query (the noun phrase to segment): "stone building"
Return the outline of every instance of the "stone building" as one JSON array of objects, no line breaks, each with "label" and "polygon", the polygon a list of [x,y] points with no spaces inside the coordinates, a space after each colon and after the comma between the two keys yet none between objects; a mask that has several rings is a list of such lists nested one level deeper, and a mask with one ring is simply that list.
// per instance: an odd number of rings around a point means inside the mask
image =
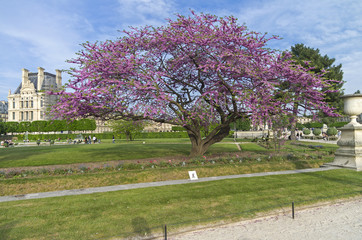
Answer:
[{"label": "stone building", "polygon": [[8,120],[8,102],[6,101],[2,101],[4,100],[0,101],[0,121],[5,122]]},{"label": "stone building", "polygon": [[50,119],[46,114],[47,108],[56,102],[58,96],[48,95],[47,91],[60,89],[62,86],[61,70],[56,70],[56,74],[46,73],[42,67],[38,67],[38,73],[31,73],[26,69],[22,69],[22,81],[13,94],[9,89],[8,102],[8,121],[18,122],[25,121],[48,120]]}]

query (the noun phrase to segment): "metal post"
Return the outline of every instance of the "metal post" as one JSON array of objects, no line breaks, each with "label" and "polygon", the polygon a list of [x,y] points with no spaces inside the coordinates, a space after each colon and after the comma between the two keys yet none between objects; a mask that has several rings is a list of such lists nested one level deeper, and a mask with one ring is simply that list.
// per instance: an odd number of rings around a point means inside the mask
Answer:
[{"label": "metal post", "polygon": [[292,203],[292,217],[294,220],[294,200]]},{"label": "metal post", "polygon": [[167,225],[165,225],[164,230],[164,236],[165,238],[163,239],[167,240]]}]

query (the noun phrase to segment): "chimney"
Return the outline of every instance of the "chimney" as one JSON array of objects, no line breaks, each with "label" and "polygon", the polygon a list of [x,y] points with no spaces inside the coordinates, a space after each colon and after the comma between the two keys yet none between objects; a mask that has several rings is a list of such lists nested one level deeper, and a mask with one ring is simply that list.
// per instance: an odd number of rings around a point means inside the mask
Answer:
[{"label": "chimney", "polygon": [[62,80],[61,73],[62,71],[57,69],[55,70],[56,72],[56,78],[57,88],[61,88],[62,84]]},{"label": "chimney", "polygon": [[44,79],[44,68],[38,67],[38,73],[37,86],[37,90],[39,91],[41,90]]},{"label": "chimney", "polygon": [[22,86],[26,85],[27,84],[29,80],[28,75],[29,71],[28,70],[23,68],[22,71]]}]

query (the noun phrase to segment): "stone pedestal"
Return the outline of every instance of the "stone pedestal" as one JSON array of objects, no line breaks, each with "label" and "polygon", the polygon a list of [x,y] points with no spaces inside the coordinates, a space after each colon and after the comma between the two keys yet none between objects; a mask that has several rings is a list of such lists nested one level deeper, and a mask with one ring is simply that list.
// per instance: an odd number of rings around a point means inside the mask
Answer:
[{"label": "stone pedestal", "polygon": [[337,144],[340,148],[335,151],[335,158],[333,162],[325,164],[325,165],[342,167],[354,169],[358,171],[362,171],[362,125],[358,124],[352,125],[354,124],[347,124],[347,125],[339,129],[341,132],[341,137]]},{"label": "stone pedestal", "polygon": [[331,163],[325,165],[329,165],[356,169],[358,171],[362,171],[362,125],[356,121],[357,115],[361,114],[362,110],[362,94],[354,94],[352,95],[346,95],[342,96],[344,103],[344,112],[349,115],[351,120],[348,124],[338,130],[342,131],[341,132],[341,138],[337,143],[340,147],[335,153],[335,160]]}]

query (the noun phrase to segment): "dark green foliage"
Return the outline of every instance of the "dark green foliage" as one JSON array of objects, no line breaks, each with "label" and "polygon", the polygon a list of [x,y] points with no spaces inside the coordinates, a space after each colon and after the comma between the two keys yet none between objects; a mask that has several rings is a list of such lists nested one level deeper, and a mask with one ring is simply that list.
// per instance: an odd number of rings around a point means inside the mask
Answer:
[{"label": "dark green foliage", "polygon": [[6,127],[6,132],[9,133],[14,133],[18,132],[19,123],[17,122],[7,122],[5,123]]},{"label": "dark green foliage", "polygon": [[150,133],[142,132],[144,133],[140,133],[139,135],[141,139],[146,138],[188,138],[188,136],[187,132],[148,132]]},{"label": "dark green foliage", "polygon": [[316,128],[313,130],[313,134],[316,136],[319,136],[321,133],[321,129],[320,128]]},{"label": "dark green foliage", "polygon": [[32,122],[20,122],[18,128],[18,132],[25,132],[29,131],[28,132],[30,131],[31,123]]},{"label": "dark green foliage", "polygon": [[300,130],[304,129],[305,127],[306,129],[305,125],[304,125],[300,123],[296,123],[296,128]]},{"label": "dark green foliage", "polygon": [[46,128],[48,124],[48,121],[35,121],[31,122],[31,125],[29,131],[32,132],[44,132],[44,131]]},{"label": "dark green foliage", "polygon": [[310,130],[306,128],[306,129],[303,130],[303,134],[308,135],[312,132]]},{"label": "dark green foliage", "polygon": [[186,131],[186,129],[180,126],[172,126],[172,131]]},{"label": "dark green foliage", "polygon": [[[236,130],[247,131],[249,131],[251,127],[251,122],[249,118],[244,118],[236,120],[235,124]],[[234,129],[234,124],[231,124],[230,128],[233,129]]]},{"label": "dark green foliage", "polygon": [[[65,120],[57,120],[43,121],[23,122],[17,123],[19,122],[9,122],[3,123],[5,128],[5,133],[13,133],[36,132],[49,132],[72,131],[92,131],[96,129],[96,124],[95,120],[89,119],[82,119],[80,120],[75,120],[72,122],[68,122]],[[1,125],[0,128],[1,131]]]},{"label": "dark green foliage", "polygon": [[330,128],[328,128],[327,133],[328,136],[335,136],[337,134],[338,130],[334,127]]},{"label": "dark green foliage", "polygon": [[334,127],[339,128],[344,126],[349,123],[347,122],[336,122],[332,124],[331,123],[330,127]]},{"label": "dark green foliage", "polygon": [[6,126],[5,122],[0,121],[0,134],[5,134],[6,132]]},{"label": "dark green foliage", "polygon": [[[326,94],[325,101],[331,106],[335,108],[337,112],[342,113],[343,111],[343,101],[340,97],[344,94],[342,88],[344,83],[343,78],[342,64],[337,65],[333,65],[335,61],[335,58],[330,58],[326,55],[322,56],[319,49],[315,49],[308,47],[303,44],[297,44],[291,47],[291,51],[294,59],[299,64],[305,67],[313,67],[314,69],[310,70],[320,75],[323,71],[327,71],[324,76],[326,79],[337,80],[327,89],[330,90],[337,90],[337,92],[329,92]],[[328,90],[324,89],[322,90]]]},{"label": "dark green foliage", "polygon": [[305,123],[304,126],[307,128],[321,128],[323,127],[323,123],[317,122],[307,122],[309,123]]},{"label": "dark green foliage", "polygon": [[70,130],[66,121],[67,120],[53,120],[48,122],[44,129],[44,132],[48,132],[63,131]]},{"label": "dark green foliage", "polygon": [[131,141],[135,139],[135,137],[139,135],[146,125],[147,123],[144,121],[136,121],[130,120],[132,121],[118,120],[114,120],[110,122],[110,126],[115,134],[116,136],[125,135],[127,140]]}]

